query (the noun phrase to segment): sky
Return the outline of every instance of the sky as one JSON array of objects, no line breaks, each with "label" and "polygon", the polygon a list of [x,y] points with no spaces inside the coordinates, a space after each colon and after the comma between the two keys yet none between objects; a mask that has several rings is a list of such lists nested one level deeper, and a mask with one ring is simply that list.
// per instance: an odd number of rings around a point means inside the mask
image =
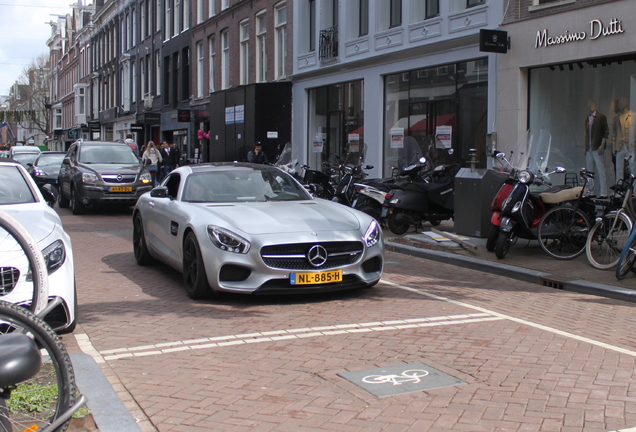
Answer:
[{"label": "sky", "polygon": [[8,95],[10,87],[16,82],[26,67],[41,54],[48,54],[48,48],[45,41],[51,36],[51,28],[48,22],[57,20],[57,15],[65,15],[71,12],[70,5],[76,2],[75,0],[0,0],[0,96]]}]

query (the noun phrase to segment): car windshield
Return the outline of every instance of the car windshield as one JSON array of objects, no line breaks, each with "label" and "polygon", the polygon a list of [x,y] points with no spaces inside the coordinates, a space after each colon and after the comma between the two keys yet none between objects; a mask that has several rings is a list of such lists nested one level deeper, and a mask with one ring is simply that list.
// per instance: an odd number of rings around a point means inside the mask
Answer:
[{"label": "car windshield", "polygon": [[22,165],[26,167],[28,163],[29,163],[33,164],[39,155],[38,153],[19,152],[21,153],[15,153],[12,158],[14,160],[21,163]]},{"label": "car windshield", "polygon": [[135,156],[131,147],[127,145],[105,145],[101,146],[97,145],[91,145],[89,146],[84,146],[80,149],[79,158],[79,163],[92,164],[134,164],[139,163],[139,159]]},{"label": "car windshield", "polygon": [[26,180],[17,166],[7,165],[5,166],[0,166],[0,205],[9,204],[19,204],[36,202],[35,198]]},{"label": "car windshield", "polygon": [[183,201],[194,202],[209,202],[213,203],[232,202],[254,202],[307,200],[312,198],[307,191],[287,174],[275,168],[265,168],[256,170],[246,169],[208,171],[191,174],[186,181],[183,197]]},{"label": "car windshield", "polygon": [[62,153],[58,154],[41,154],[37,161],[36,165],[40,167],[49,166],[56,167],[61,166],[63,159],[65,155]]}]

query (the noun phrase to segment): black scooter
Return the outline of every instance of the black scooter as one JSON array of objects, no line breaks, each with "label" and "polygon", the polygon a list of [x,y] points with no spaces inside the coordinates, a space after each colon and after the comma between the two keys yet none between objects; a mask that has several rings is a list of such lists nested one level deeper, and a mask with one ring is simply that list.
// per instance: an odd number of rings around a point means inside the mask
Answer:
[{"label": "black scooter", "polygon": [[404,168],[403,173],[409,180],[405,182],[396,182],[391,190],[387,195],[383,206],[382,215],[387,217],[387,224],[392,233],[397,235],[404,234],[411,225],[421,226],[422,222],[429,222],[434,226],[439,225],[441,221],[450,219],[454,217],[454,198],[455,176],[461,167],[457,164],[441,165],[425,172],[425,158],[421,158],[420,163]]}]

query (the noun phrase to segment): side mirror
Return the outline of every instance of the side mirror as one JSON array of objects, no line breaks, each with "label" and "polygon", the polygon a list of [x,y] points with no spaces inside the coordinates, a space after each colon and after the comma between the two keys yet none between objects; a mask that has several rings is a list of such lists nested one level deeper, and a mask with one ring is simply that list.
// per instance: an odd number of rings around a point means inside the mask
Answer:
[{"label": "side mirror", "polygon": [[371,165],[367,165],[363,168],[366,170],[369,170],[374,168],[375,167]]},{"label": "side mirror", "polygon": [[560,166],[555,168],[555,173],[565,173],[567,171],[566,168]]},{"label": "side mirror", "polygon": [[34,165],[31,163],[27,163],[28,168],[29,167],[32,167]]},{"label": "side mirror", "polygon": [[48,204],[49,206],[54,207],[53,206],[56,201],[58,196],[58,192],[54,185],[49,184],[45,184],[42,188],[41,192],[42,192],[43,197]]},{"label": "side mirror", "polygon": [[164,186],[158,186],[151,190],[150,195],[151,197],[158,198],[167,198],[169,197],[168,192],[168,188]]}]

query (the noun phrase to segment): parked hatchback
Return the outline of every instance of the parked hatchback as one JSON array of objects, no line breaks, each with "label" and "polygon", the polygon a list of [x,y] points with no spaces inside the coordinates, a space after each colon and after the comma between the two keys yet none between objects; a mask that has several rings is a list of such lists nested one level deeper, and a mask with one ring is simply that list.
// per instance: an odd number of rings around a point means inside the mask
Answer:
[{"label": "parked hatchback", "polygon": [[128,144],[116,142],[96,141],[80,141],[72,144],[63,160],[59,178],[60,191],[58,205],[62,208],[71,207],[73,214],[82,214],[87,207],[96,205],[117,206],[131,206],[135,204],[140,196],[152,189],[152,177]]}]

